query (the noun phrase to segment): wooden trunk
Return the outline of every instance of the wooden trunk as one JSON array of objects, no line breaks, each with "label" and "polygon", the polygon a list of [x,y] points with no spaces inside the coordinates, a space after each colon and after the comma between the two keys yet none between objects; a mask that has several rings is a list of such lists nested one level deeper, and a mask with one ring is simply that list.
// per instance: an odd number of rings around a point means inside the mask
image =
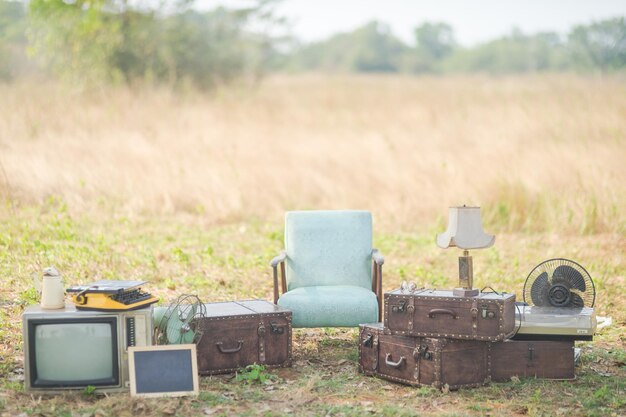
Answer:
[{"label": "wooden trunk", "polygon": [[207,375],[232,372],[251,364],[262,364],[269,368],[291,366],[292,356],[292,312],[263,300],[224,302],[206,304],[206,317],[202,318],[198,326],[203,335],[197,345],[198,369],[200,374]]},{"label": "wooden trunk", "polygon": [[413,336],[474,340],[491,341],[498,341],[507,339],[514,333],[515,321],[515,294],[482,293],[475,297],[462,297],[454,296],[452,291],[434,290],[419,290],[412,293],[395,290],[384,294],[384,316],[385,332],[389,334]]},{"label": "wooden trunk", "polygon": [[554,379],[575,379],[574,341],[525,341],[509,340],[491,344],[492,379],[499,382],[508,381],[514,376],[521,377],[530,377]]},{"label": "wooden trunk", "polygon": [[360,325],[359,346],[359,370],[365,374],[378,376],[393,381],[415,386],[428,385],[440,388],[446,385],[451,389],[484,385],[490,381],[490,368],[489,343],[477,341],[467,341],[442,338],[438,339],[384,334],[382,323]]}]

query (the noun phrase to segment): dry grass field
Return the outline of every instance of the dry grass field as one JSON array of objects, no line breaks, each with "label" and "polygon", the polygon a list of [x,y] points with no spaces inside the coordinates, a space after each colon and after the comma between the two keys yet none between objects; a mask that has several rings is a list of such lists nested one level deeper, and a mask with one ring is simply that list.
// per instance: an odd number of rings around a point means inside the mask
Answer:
[{"label": "dry grass field", "polygon": [[443,214],[449,204],[467,203],[484,205],[489,222],[509,230],[545,230],[576,233],[625,232],[624,218],[619,209],[626,206],[624,187],[626,176],[626,78],[580,78],[564,75],[498,78],[305,77],[269,79],[258,87],[247,86],[221,91],[214,98],[190,93],[183,96],[164,91],[113,91],[78,95],[66,94],[51,85],[0,87],[0,158],[2,165],[1,191],[7,198],[40,204],[50,195],[62,198],[72,210],[85,211],[113,202],[117,210],[129,213],[191,213],[212,222],[279,218],[285,209],[359,207],[371,209],[378,221],[394,227],[422,229]]},{"label": "dry grass field", "polygon": [[[573,75],[438,77],[330,76],[271,77],[260,84],[228,87],[209,95],[188,91],[118,89],[77,93],[49,84],[0,85],[0,362],[0,415],[116,416],[121,415],[522,415],[626,415],[626,80],[623,76],[587,77]],[[576,381],[558,382],[524,380],[450,393],[405,387],[360,375],[356,369],[356,331],[349,329],[298,330],[294,334],[294,368],[275,371],[270,385],[246,384],[229,377],[202,378],[199,399],[135,400],[125,395],[101,396],[79,393],[49,398],[24,393],[20,314],[26,304],[37,302],[31,278],[52,263],[64,273],[67,284],[101,278],[146,279],[150,290],[166,301],[190,291],[209,301],[271,296],[269,259],[282,248],[282,218],[284,210],[356,208],[372,210],[375,223],[375,244],[386,256],[384,286],[388,290],[409,279],[438,289],[455,285],[457,252],[437,249],[433,235],[445,228],[448,205],[481,204],[486,231],[498,234],[495,247],[474,253],[476,284],[521,294],[524,279],[533,266],[546,258],[560,256],[575,259],[588,269],[597,285],[597,314],[613,316],[614,324],[589,343],[580,343],[584,353]]]}]

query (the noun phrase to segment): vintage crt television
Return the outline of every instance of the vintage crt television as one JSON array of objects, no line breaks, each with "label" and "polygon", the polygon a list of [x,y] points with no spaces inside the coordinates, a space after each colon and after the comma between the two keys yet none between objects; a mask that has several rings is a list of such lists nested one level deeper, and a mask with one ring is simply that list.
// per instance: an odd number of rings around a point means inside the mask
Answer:
[{"label": "vintage crt television", "polygon": [[92,386],[101,392],[114,392],[129,390],[128,346],[147,346],[152,344],[152,307],[129,311],[112,312],[78,311],[73,305],[67,304],[64,309],[54,310],[45,310],[38,306],[28,306],[23,314],[24,361],[25,373],[25,390],[33,392],[52,393]]}]

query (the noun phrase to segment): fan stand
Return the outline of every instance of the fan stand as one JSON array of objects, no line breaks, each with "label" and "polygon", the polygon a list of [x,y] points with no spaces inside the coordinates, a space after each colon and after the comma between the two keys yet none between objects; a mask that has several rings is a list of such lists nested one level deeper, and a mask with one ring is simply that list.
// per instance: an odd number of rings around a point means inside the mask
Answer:
[{"label": "fan stand", "polygon": [[463,256],[459,256],[459,287],[453,289],[453,295],[460,297],[477,297],[480,293],[479,289],[473,289],[473,262],[468,250],[464,250]]}]

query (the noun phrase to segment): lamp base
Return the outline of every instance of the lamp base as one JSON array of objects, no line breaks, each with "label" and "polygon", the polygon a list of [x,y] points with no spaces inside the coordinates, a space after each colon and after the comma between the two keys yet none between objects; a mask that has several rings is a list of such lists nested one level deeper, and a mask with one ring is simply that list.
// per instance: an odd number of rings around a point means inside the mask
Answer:
[{"label": "lamp base", "polygon": [[475,297],[479,295],[480,293],[479,289],[474,289],[458,288],[454,288],[453,290],[453,294],[454,296],[463,297]]}]

